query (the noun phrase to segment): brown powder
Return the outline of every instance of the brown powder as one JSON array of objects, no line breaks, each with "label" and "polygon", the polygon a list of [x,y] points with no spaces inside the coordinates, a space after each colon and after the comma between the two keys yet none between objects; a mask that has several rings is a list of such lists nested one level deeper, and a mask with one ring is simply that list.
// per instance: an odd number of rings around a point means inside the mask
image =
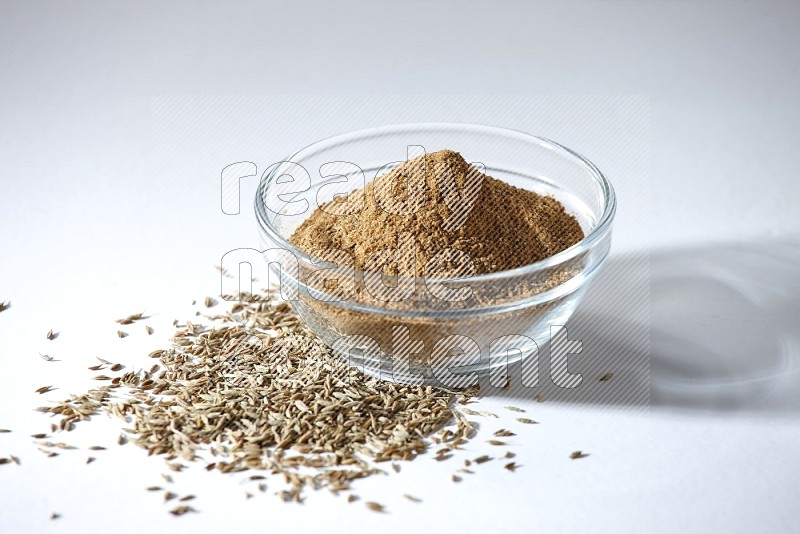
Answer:
[{"label": "brown powder", "polygon": [[[359,190],[320,206],[295,231],[289,240],[313,257],[369,273],[407,276],[411,284],[371,279],[314,273],[316,267],[302,267],[299,276],[309,289],[333,296],[330,301],[301,293],[294,306],[306,324],[341,356],[371,375],[390,376],[401,382],[412,379],[396,363],[407,359],[415,373],[435,382],[430,358],[435,347],[466,336],[481,350],[481,366],[487,366],[492,343],[503,337],[523,335],[538,342],[548,335],[550,322],[560,320],[559,309],[571,297],[568,291],[538,305],[510,306],[569,282],[582,271],[584,259],[580,254],[558,264],[531,272],[474,283],[469,276],[516,268],[554,255],[581,240],[584,234],[577,220],[555,199],[517,188],[488,176],[453,151],[439,151],[407,161]],[[443,297],[431,288],[430,279],[465,277],[454,285],[468,290],[462,298]],[[455,369],[473,364],[468,352],[450,350],[438,361]],[[510,356],[509,364],[522,353]],[[368,306],[361,310],[352,304]],[[379,314],[369,309],[382,308]]]},{"label": "brown powder", "polygon": [[556,199],[515,187],[486,175],[466,162],[457,151],[443,150],[412,159],[379,177],[362,189],[320,207],[294,231],[290,241],[307,254],[339,264],[342,252],[348,255],[357,269],[391,275],[448,277],[469,274],[462,256],[442,255],[441,251],[456,249],[471,259],[475,275],[516,268],[547,258],[580,241],[585,236],[578,222]]}]

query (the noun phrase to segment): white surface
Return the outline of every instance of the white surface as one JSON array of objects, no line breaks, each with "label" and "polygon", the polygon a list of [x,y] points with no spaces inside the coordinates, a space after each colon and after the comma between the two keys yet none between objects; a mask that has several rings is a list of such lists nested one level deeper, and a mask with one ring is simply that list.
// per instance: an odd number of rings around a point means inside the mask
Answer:
[{"label": "white surface", "polygon": [[[12,308],[0,314],[0,427],[15,430],[0,436],[0,455],[17,454],[24,466],[0,466],[0,532],[88,532],[101,523],[121,532],[239,530],[317,532],[335,525],[352,532],[386,531],[613,532],[798,531],[793,509],[798,501],[798,324],[800,211],[794,206],[799,195],[800,70],[796,31],[800,10],[795,2],[547,2],[473,7],[404,2],[377,10],[355,5],[262,6],[173,3],[144,5],[24,3],[0,6],[0,154],[4,163],[0,196],[0,300],[12,300]],[[362,481],[356,493],[387,504],[392,514],[383,517],[323,493],[310,495],[305,506],[285,506],[269,494],[246,501],[241,480],[189,471],[176,480],[180,491],[196,493],[201,514],[174,519],[145,487],[160,482],[163,463],[132,447],[112,448],[86,467],[86,451],[68,451],[51,460],[36,451],[27,435],[45,430],[48,422],[31,408],[90,386],[87,367],[96,355],[134,365],[169,337],[172,319],[191,317],[190,300],[214,293],[220,281],[212,267],[229,248],[257,245],[250,202],[254,184],[244,185],[241,217],[227,217],[219,211],[219,171],[227,164],[249,158],[263,168],[292,150],[329,134],[368,125],[418,120],[487,122],[547,135],[587,155],[615,181],[622,199],[612,260],[621,265],[646,244],[652,251],[653,408],[644,413],[617,408],[534,403],[520,399],[540,425],[520,428],[514,443],[522,469],[511,475],[492,463],[457,486],[448,480],[453,468],[425,458],[404,466],[401,475]],[[177,94],[216,95],[271,93],[460,93],[552,95],[597,94],[638,95],[651,119],[632,130],[649,129],[649,179],[634,176],[647,169],[647,153],[631,153],[631,97],[537,97],[523,110],[518,99],[486,97],[479,106],[442,107],[448,98],[389,99],[311,98],[293,110],[265,97],[185,99],[174,116],[151,111]],[[154,336],[139,331],[120,341],[112,319],[143,310],[153,314]],[[113,444],[118,422],[98,421],[69,439],[77,445]],[[519,428],[507,418],[486,423],[482,437],[499,426]],[[59,390],[41,398],[32,390],[52,382]],[[502,413],[503,400],[486,399],[486,408]],[[566,457],[577,448],[592,454],[575,462]],[[424,505],[404,502],[402,493],[419,494]],[[63,334],[53,342],[43,339],[49,327]],[[36,353],[48,352],[62,361],[46,363]]]}]

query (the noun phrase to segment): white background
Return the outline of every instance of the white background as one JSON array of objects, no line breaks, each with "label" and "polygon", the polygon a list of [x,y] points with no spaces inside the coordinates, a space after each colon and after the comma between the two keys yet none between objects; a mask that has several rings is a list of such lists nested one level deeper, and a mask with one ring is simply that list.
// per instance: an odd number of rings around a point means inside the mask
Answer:
[{"label": "white background", "polygon": [[[800,125],[800,49],[796,35],[800,6],[793,2],[662,2],[494,2],[472,7],[442,2],[228,5],[213,3],[21,3],[0,5],[0,181],[0,299],[13,302],[0,316],[0,429],[0,456],[18,455],[23,466],[0,465],[0,532],[164,531],[383,531],[614,532],[797,531],[800,383],[800,212],[797,208]],[[196,493],[200,514],[174,519],[146,486],[161,483],[162,462],[129,445],[94,454],[98,461],[84,466],[86,450],[67,451],[50,460],[36,450],[28,434],[45,431],[49,422],[32,408],[92,386],[87,368],[97,355],[133,366],[143,364],[142,355],[167,343],[173,318],[192,318],[191,300],[215,293],[220,281],[212,267],[227,249],[258,244],[250,204],[254,183],[243,187],[241,217],[227,217],[219,209],[219,171],[229,163],[249,158],[263,168],[292,150],[328,135],[359,127],[418,120],[453,120],[509,126],[554,138],[594,160],[617,185],[621,203],[612,262],[650,250],[652,408],[644,412],[613,406],[577,406],[517,399],[541,425],[518,428],[511,417],[483,422],[482,437],[503,426],[519,431],[513,447],[523,468],[511,475],[492,462],[457,486],[448,480],[453,466],[424,458],[403,466],[402,474],[360,482],[355,492],[388,505],[390,514],[381,516],[323,493],[310,495],[304,506],[284,505],[269,493],[245,501],[246,482],[198,470],[175,477],[179,493]],[[533,96],[473,98],[492,105],[448,106],[449,97],[309,97],[305,106],[276,107],[274,94],[508,94]],[[633,120],[614,105],[638,97],[647,111],[645,154],[623,141]],[[104,417],[66,437],[74,445],[113,445],[120,424]],[[126,339],[117,339],[115,317],[146,310],[157,332],[148,338],[139,324]],[[503,399],[486,399],[483,406],[502,414]],[[50,383],[60,388],[42,398],[32,391]],[[182,101],[172,116],[157,104]],[[425,504],[404,502],[402,493],[418,494]],[[567,455],[578,448],[591,455],[573,462]],[[55,342],[43,339],[49,328],[62,333]],[[44,362],[38,352],[52,354],[60,362]],[[475,456],[487,449],[476,441]]]}]

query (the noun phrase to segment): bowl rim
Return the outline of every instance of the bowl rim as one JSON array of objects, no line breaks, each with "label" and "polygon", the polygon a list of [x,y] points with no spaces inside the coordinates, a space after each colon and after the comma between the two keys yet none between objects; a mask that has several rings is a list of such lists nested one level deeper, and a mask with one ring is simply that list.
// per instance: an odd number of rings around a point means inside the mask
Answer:
[{"label": "bowl rim", "polygon": [[[395,133],[413,129],[433,130],[457,129],[482,133],[491,133],[510,136],[542,146],[576,162],[585,169],[600,187],[603,194],[603,211],[595,226],[580,241],[558,253],[538,261],[515,268],[461,278],[399,277],[398,281],[422,279],[434,283],[464,281],[471,283],[487,282],[511,277],[524,276],[558,265],[574,258],[592,247],[609,232],[616,212],[617,202],[614,188],[602,172],[588,159],[571,149],[554,141],[519,130],[483,124],[450,122],[420,122],[391,124],[354,130],[324,138],[301,148],[271,167],[269,174],[262,175],[256,192],[255,207],[256,217],[260,227],[274,244],[291,253],[300,261],[313,266],[320,267],[331,263],[310,255],[298,248],[274,228],[268,216],[263,196],[276,176],[280,176],[285,163],[297,163],[294,158],[305,157],[305,153],[317,151],[365,137]],[[341,269],[344,274],[363,275],[364,271],[347,267]],[[306,286],[302,280],[296,280],[302,286]]]}]

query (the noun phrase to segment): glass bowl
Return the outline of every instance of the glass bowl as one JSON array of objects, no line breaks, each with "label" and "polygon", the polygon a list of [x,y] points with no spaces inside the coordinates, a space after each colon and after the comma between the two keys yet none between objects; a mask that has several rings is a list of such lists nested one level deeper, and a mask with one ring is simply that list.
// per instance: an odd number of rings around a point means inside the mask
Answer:
[{"label": "glass bowl", "polygon": [[[502,376],[510,364],[534,355],[550,341],[553,327],[563,326],[577,307],[589,283],[609,252],[616,199],[610,183],[592,163],[573,151],[554,142],[519,131],[472,124],[426,123],[385,126],[360,130],[322,140],[300,150],[265,171],[257,191],[255,209],[272,285],[280,284],[280,292],[311,330],[333,349],[333,353],[368,374],[401,383],[423,383],[459,387],[477,382],[482,375]],[[489,176],[558,200],[582,227],[585,236],[580,242],[546,259],[514,269],[458,279],[386,277],[352,269],[344,260],[338,265],[309,256],[288,240],[296,228],[318,207],[363,186],[410,157],[443,149],[455,150]],[[396,288],[402,298],[376,298],[365,284],[374,283],[376,275],[384,286]]]}]

